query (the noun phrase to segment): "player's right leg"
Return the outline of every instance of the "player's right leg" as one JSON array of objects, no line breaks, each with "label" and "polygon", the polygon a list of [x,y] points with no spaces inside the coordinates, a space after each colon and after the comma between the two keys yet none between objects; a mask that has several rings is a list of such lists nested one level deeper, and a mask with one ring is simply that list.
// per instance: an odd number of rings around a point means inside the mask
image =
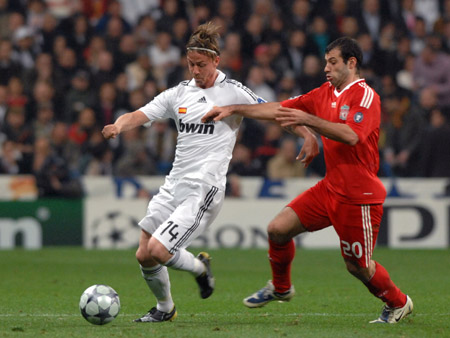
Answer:
[{"label": "player's right leg", "polygon": [[283,301],[290,301],[295,294],[294,286],[291,283],[291,266],[295,253],[295,245],[292,238],[305,230],[294,211],[289,206],[282,210],[268,226],[269,246],[269,259],[272,271],[272,279],[262,288],[243,300],[244,305],[250,308],[254,308],[261,307],[274,300]]},{"label": "player's right leg", "polygon": [[154,322],[171,321],[175,319],[177,315],[177,312],[171,295],[170,286],[169,274],[166,266],[160,264],[153,259],[148,248],[151,237],[146,231],[142,230],[138,249],[136,253],[136,257],[140,264],[141,272],[144,279],[157,300],[157,305],[149,310],[148,313],[133,321],[136,322]]},{"label": "player's right leg", "polygon": [[288,204],[275,218],[268,226],[269,246],[269,258],[272,271],[272,280],[264,287],[250,296],[244,299],[244,304],[248,307],[252,308],[261,307],[274,300],[283,301],[288,301],[294,296],[295,292],[293,285],[291,283],[291,266],[295,253],[295,245],[293,239],[296,235],[306,231],[314,231],[329,227],[331,223],[327,216],[326,208],[328,197],[327,191],[325,185],[321,182],[301,194]]}]

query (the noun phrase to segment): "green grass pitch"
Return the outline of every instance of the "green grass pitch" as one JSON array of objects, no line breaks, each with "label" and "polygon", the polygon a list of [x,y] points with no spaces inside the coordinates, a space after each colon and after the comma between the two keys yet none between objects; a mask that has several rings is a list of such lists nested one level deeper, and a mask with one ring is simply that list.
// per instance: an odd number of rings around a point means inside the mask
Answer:
[{"label": "green grass pitch", "polygon": [[[340,253],[336,250],[298,250],[293,265],[293,281],[298,294],[290,303],[274,302],[261,309],[248,309],[241,304],[243,298],[265,285],[270,276],[266,250],[211,250],[212,268],[216,278],[216,290],[210,299],[200,299],[194,278],[185,272],[171,271],[172,292],[178,311],[178,318],[172,323],[133,323],[132,320],[145,313],[155,302],[142,278],[132,250],[102,251],[73,248],[54,248],[34,251],[13,250],[0,252],[0,337],[263,337],[450,337],[450,250],[393,250],[377,248],[373,257],[387,268],[394,282],[413,298],[415,312],[397,325],[368,324],[381,313],[382,302],[371,295],[360,282],[346,272]],[[79,313],[78,304],[82,291],[92,284],[108,284],[118,292],[121,300],[121,313],[112,323],[97,327],[85,321]],[[196,255],[200,250],[192,249]]]}]

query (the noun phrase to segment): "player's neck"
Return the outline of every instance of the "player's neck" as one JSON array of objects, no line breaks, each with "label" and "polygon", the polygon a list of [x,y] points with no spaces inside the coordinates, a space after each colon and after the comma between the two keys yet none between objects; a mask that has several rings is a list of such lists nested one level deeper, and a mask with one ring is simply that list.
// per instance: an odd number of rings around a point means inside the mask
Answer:
[{"label": "player's neck", "polygon": [[349,84],[354,83],[354,82],[359,80],[360,78],[358,74],[354,74],[354,75],[348,77],[347,81],[346,81],[339,85],[340,86],[335,87],[338,92],[339,92],[346,88]]},{"label": "player's neck", "polygon": [[214,74],[205,84],[206,85],[200,86],[203,89],[207,89],[213,87],[217,78],[219,74],[220,73],[216,70]]}]

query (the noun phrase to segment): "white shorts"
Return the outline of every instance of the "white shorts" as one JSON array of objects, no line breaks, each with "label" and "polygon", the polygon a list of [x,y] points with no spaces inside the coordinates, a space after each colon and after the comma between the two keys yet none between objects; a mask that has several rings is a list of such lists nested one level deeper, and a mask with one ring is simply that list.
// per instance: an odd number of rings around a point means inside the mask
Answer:
[{"label": "white shorts", "polygon": [[165,246],[171,254],[175,253],[178,249],[188,247],[195,238],[196,238],[211,224],[218,214],[224,201],[224,191],[214,186],[205,183],[192,180],[176,179],[166,179],[164,185],[160,187],[158,194],[153,197],[149,203],[146,216],[139,222],[139,226],[144,230],[149,233]]}]

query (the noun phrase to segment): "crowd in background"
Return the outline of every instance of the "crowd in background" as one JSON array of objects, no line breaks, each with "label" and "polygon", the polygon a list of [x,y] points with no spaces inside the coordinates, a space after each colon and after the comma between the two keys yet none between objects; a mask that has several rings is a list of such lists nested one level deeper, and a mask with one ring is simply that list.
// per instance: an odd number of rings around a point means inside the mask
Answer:
[{"label": "crowd in background", "polygon": [[[0,0],[0,174],[35,174],[41,195],[80,196],[83,190],[77,178],[81,175],[165,175],[171,169],[176,143],[176,130],[170,121],[157,121],[149,128],[137,128],[109,141],[103,139],[101,129],[122,114],[140,108],[162,91],[188,78],[185,45],[192,31],[201,23],[212,21],[221,27],[221,59],[219,67],[229,77],[238,80],[268,101],[278,101],[305,93],[326,81],[324,74],[324,50],[329,42],[342,35],[354,37],[362,47],[364,59],[360,75],[381,95],[382,119],[380,143],[380,176],[415,177],[450,177],[450,0],[216,0]],[[263,176],[271,179],[324,175],[323,156],[318,156],[307,170],[295,158],[301,146],[301,139],[294,139],[276,124],[246,119],[243,123],[230,166],[230,183],[242,176]]]}]

